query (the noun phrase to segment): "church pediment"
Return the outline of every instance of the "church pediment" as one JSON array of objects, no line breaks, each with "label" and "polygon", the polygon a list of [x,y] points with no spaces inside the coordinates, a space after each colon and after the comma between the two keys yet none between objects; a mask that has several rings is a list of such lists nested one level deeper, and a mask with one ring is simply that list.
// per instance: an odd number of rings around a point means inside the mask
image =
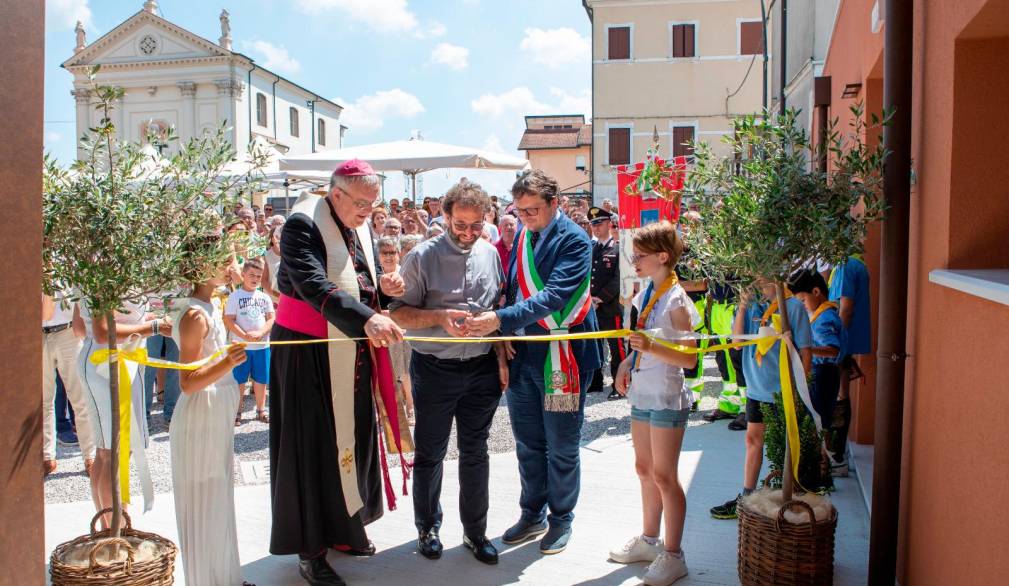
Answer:
[{"label": "church pediment", "polygon": [[68,68],[98,64],[104,65],[170,61],[177,59],[192,59],[231,56],[232,52],[146,11],[142,10],[64,62],[63,66]]}]

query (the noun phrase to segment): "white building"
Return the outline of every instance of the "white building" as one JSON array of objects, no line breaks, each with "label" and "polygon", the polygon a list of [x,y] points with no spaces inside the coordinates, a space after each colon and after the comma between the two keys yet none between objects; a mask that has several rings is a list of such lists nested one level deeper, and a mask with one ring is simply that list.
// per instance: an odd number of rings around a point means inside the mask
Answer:
[{"label": "white building", "polygon": [[[87,74],[92,65],[102,65],[96,79],[101,84],[125,88],[125,95],[113,114],[113,121],[124,139],[139,142],[145,140],[151,125],[160,133],[174,126],[181,142],[223,123],[230,128],[230,137],[239,152],[243,152],[252,140],[265,141],[282,154],[300,154],[340,148],[345,127],[340,126],[341,106],[256,64],[252,58],[233,51],[228,11],[222,11],[220,18],[221,36],[216,44],[157,16],[157,1],[147,0],[141,10],[91,44],[86,44],[83,27],[78,22],[75,54],[61,65],[74,75],[74,89],[71,93],[76,99],[76,129],[78,138],[99,121]],[[169,145],[167,152],[177,149],[177,145]]]}]

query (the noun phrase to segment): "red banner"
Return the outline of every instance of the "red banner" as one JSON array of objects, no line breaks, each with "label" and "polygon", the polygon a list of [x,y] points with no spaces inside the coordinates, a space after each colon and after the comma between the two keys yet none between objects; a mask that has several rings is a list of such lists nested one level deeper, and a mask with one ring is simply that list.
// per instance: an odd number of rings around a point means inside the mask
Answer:
[{"label": "red banner", "polygon": [[[652,193],[642,195],[638,192],[637,181],[645,165],[644,161],[631,166],[622,165],[617,167],[618,208],[620,213],[619,228],[624,229],[636,228],[665,219],[675,223],[680,215],[679,198],[667,199]],[[668,192],[680,192],[683,188],[687,158],[679,155],[673,161],[674,174],[662,179],[662,188]],[[664,165],[665,161],[657,158],[658,165]]]}]

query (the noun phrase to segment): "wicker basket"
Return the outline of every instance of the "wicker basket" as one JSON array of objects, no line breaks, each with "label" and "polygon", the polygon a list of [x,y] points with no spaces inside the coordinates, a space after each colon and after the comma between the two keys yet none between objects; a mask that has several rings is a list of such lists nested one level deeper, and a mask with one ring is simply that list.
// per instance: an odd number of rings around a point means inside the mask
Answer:
[{"label": "wicker basket", "polygon": [[[118,538],[111,537],[111,529],[97,531],[97,524],[100,517],[112,509],[106,508],[95,515],[92,521],[90,534],[75,539],[57,546],[51,555],[50,566],[51,581],[54,586],[138,586],[145,585],[168,586],[173,584],[173,575],[177,549],[174,543],[158,535],[133,529],[129,515],[123,510],[126,525]],[[112,546],[126,551],[125,560],[106,563],[99,562],[97,557],[104,550],[108,551]],[[151,544],[156,554],[145,560],[137,561],[137,546],[142,543]],[[88,562],[85,566],[81,562],[73,563],[73,558],[78,557],[84,550],[88,551]]]},{"label": "wicker basket", "polygon": [[[833,564],[835,531],[837,522],[837,510],[832,505],[830,518],[816,522],[812,508],[806,502],[791,499],[781,507],[776,518],[770,518],[747,508],[741,501],[737,508],[739,523],[738,573],[740,582],[743,586],[828,585],[833,584]],[[784,515],[788,509],[799,509],[808,515],[808,523],[793,524],[787,521]]]}]

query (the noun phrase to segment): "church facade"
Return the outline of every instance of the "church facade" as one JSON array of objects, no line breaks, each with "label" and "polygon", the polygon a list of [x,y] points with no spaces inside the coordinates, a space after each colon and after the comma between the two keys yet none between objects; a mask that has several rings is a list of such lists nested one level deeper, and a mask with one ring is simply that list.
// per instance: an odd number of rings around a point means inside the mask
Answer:
[{"label": "church facade", "polygon": [[[251,57],[233,51],[228,11],[222,11],[220,18],[221,34],[217,44],[157,16],[157,1],[148,0],[140,11],[92,43],[86,43],[83,27],[78,23],[75,54],[61,65],[74,76],[73,95],[76,101],[76,132],[78,138],[98,123],[101,114],[95,110],[96,99],[88,82],[88,71],[95,65],[101,66],[96,78],[99,84],[122,87],[126,92],[111,116],[122,139],[143,143],[152,131],[162,138],[172,126],[181,142],[224,124],[236,149],[242,153],[252,141],[269,143],[280,154],[301,154],[340,148],[345,128],[340,125],[341,106],[255,63]],[[178,148],[176,144],[166,144],[163,153],[169,154]]]}]

